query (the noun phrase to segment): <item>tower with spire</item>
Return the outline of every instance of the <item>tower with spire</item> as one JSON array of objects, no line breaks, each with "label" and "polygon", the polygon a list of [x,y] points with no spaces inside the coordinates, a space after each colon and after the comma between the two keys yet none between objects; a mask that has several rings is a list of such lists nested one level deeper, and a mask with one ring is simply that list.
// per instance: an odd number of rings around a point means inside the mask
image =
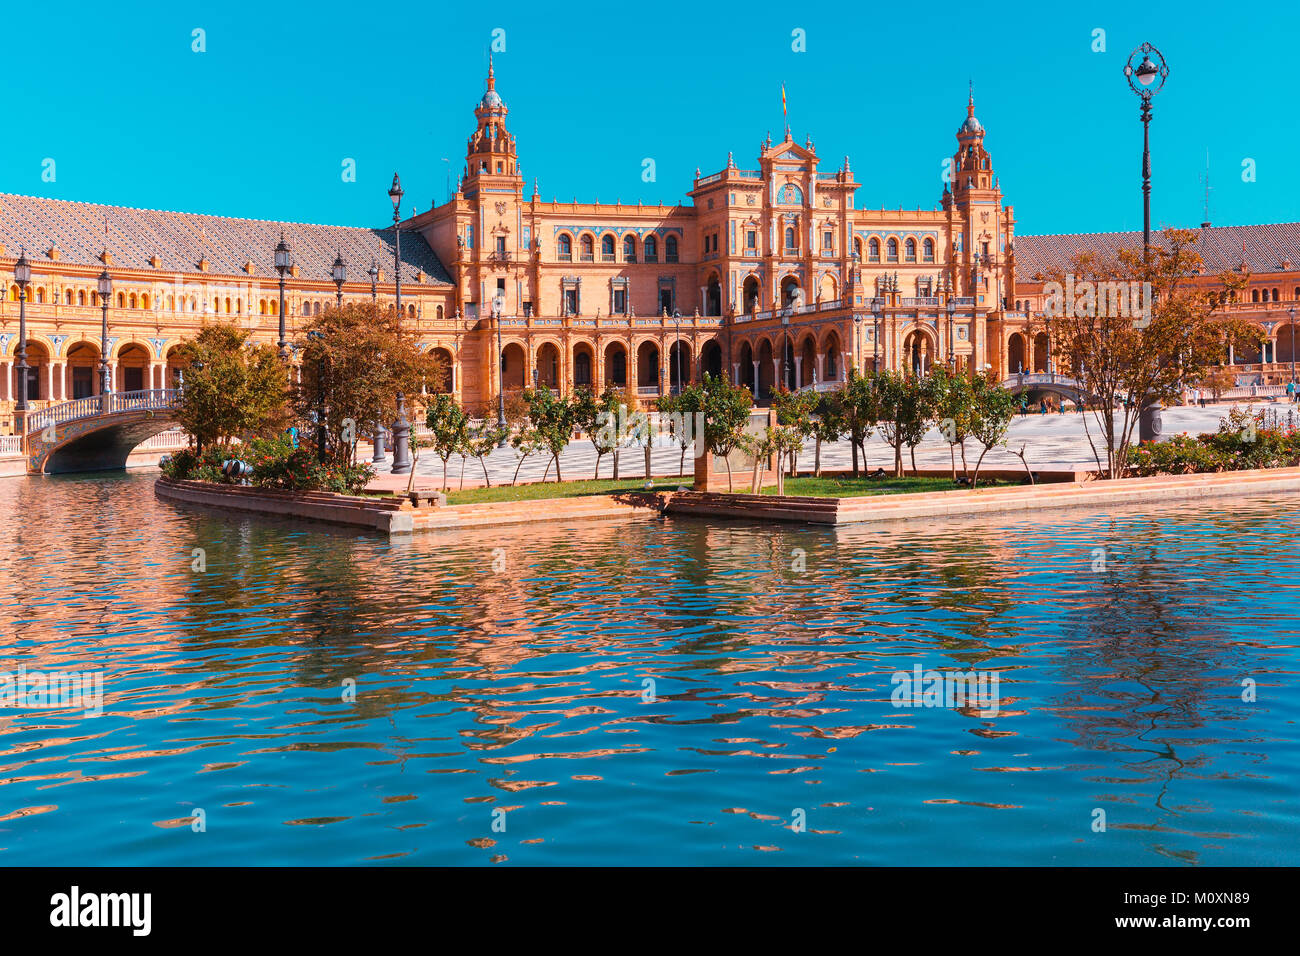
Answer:
[{"label": "tower with spire", "polygon": [[519,175],[515,140],[506,127],[507,106],[496,89],[494,65],[490,56],[485,93],[475,108],[476,128],[468,140],[466,166],[461,189],[466,198],[473,198],[482,188],[495,192],[506,189],[521,193],[523,180]]},{"label": "tower with spire", "polygon": [[1001,309],[1001,298],[1008,287],[1008,249],[1002,240],[1009,237],[1014,220],[1011,208],[1002,206],[1002,197],[990,155],[984,145],[986,130],[975,115],[973,85],[969,89],[966,116],[955,133],[958,145],[951,162],[951,188],[945,183],[941,204],[947,213],[952,244],[947,280],[960,296],[974,297],[977,304],[993,310]]}]

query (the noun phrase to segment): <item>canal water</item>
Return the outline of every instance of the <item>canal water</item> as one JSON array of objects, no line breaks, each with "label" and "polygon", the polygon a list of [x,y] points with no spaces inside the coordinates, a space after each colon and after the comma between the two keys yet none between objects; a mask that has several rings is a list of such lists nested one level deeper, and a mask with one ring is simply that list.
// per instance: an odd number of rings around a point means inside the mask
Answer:
[{"label": "canal water", "polygon": [[[102,715],[32,695],[0,709],[0,864],[1036,864],[1295,864],[1300,861],[1298,518],[1290,496],[1148,508],[836,529],[750,526],[677,519],[516,527],[395,540],[190,510],[154,498],[151,473],[0,481],[0,670],[31,693],[33,674],[76,673],[102,680]],[[969,701],[929,691],[958,673],[985,678]]]}]

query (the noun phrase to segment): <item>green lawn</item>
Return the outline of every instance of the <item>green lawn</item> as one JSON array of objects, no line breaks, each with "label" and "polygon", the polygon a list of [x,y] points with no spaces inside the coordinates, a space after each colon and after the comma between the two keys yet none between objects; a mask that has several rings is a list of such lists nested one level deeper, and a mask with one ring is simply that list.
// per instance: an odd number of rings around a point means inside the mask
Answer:
[{"label": "green lawn", "polygon": [[[507,485],[447,492],[448,505],[522,501],[598,495],[622,491],[645,491],[645,478],[614,480],[610,479],[537,483],[514,486]],[[651,490],[664,491],[674,491],[681,485],[690,488],[693,478],[688,475],[679,480],[659,480]]]},{"label": "green lawn", "polygon": [[[885,494],[953,491],[962,486],[956,486],[950,478],[924,477],[910,477],[896,478],[892,477],[877,479],[842,477],[811,477],[785,478],[785,494],[793,496],[833,497],[852,497]],[[981,479],[979,487],[1011,484],[1005,481],[998,482]],[[761,489],[763,494],[772,495],[776,493],[775,485]],[[738,491],[748,491],[748,482],[744,488],[737,487]]]}]

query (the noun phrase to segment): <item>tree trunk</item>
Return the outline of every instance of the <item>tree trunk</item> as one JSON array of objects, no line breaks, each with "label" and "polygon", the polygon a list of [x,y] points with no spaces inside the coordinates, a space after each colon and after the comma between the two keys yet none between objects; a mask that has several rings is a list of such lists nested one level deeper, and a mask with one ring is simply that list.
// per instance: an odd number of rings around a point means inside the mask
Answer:
[{"label": "tree trunk", "polygon": [[[447,472],[448,458],[443,458],[443,490],[448,492],[449,488],[447,477]],[[414,464],[412,467],[412,475],[414,475]]]},{"label": "tree trunk", "polygon": [[561,468],[559,458],[559,454],[555,452],[554,456],[555,468],[557,476],[556,481],[558,483],[562,481],[561,472]]},{"label": "tree trunk", "polygon": [[548,459],[545,471],[541,482],[545,483],[549,477],[551,466],[553,459]]},{"label": "tree trunk", "polygon": [[684,443],[681,447],[681,452],[679,460],[679,477],[684,476],[684,458],[686,450]]},{"label": "tree trunk", "polygon": [[814,477],[819,478],[821,477],[821,473],[820,452],[822,439],[820,435],[817,435],[815,443]]},{"label": "tree trunk", "polygon": [[482,456],[479,459],[485,478],[485,486],[489,488],[491,487],[490,479],[485,460]]},{"label": "tree trunk", "polygon": [[919,477],[915,457],[915,445],[908,444],[913,477]]},{"label": "tree trunk", "polygon": [[462,454],[462,466],[460,474],[459,490],[463,490],[464,484],[464,478],[466,459]]},{"label": "tree trunk", "polygon": [[856,479],[859,475],[859,463],[858,448],[859,438],[855,433],[851,433],[850,437],[852,456],[852,477]]},{"label": "tree trunk", "polygon": [[950,443],[951,476],[955,485],[956,482],[955,450],[954,444]]},{"label": "tree trunk", "polygon": [[604,452],[597,450],[597,456],[593,480],[598,480],[601,461]]},{"label": "tree trunk", "polygon": [[755,495],[760,493],[760,478],[763,462],[763,458],[756,454],[752,476],[751,489],[750,493]]},{"label": "tree trunk", "polygon": [[977,486],[979,473],[983,459],[989,448],[986,446],[980,455],[976,465],[971,485],[971,490],[975,490]]},{"label": "tree trunk", "polygon": [[645,477],[647,481],[651,480],[651,457],[652,451],[647,437],[647,444],[645,447]]},{"label": "tree trunk", "polygon": [[726,467],[728,482],[728,493],[733,493],[732,473],[729,458],[729,454],[724,457],[724,463]]},{"label": "tree trunk", "polygon": [[511,484],[513,486],[517,485],[517,480],[519,472],[526,457],[526,455],[521,455],[514,474]]},{"label": "tree trunk", "polygon": [[612,477],[615,481],[619,480],[619,452],[617,448],[613,452],[613,470]]},{"label": "tree trunk", "polygon": [[969,465],[968,467],[965,451],[964,438],[960,444],[961,453],[961,457],[963,464],[963,475],[969,478]]}]

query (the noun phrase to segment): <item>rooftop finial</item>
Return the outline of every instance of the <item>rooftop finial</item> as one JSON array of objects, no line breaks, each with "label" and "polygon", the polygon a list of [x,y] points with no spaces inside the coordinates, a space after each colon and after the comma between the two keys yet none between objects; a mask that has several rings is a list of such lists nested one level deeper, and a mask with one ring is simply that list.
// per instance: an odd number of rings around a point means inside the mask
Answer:
[{"label": "rooftop finial", "polygon": [[493,58],[491,54],[489,54],[489,70],[487,82],[489,90],[494,90],[495,84]]},{"label": "rooftop finial", "polygon": [[974,116],[973,95],[973,79],[969,79],[968,111],[968,116]]}]

